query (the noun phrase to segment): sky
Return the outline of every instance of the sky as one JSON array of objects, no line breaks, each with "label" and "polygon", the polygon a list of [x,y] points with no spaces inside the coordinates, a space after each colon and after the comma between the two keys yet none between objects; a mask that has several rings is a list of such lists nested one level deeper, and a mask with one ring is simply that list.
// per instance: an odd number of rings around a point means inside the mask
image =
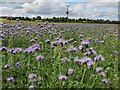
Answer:
[{"label": "sky", "polygon": [[97,19],[114,20],[118,20],[118,4],[119,0],[0,0],[0,16],[26,16],[30,17],[41,16],[42,18],[51,17],[66,17],[66,5],[69,4],[69,18],[82,18]]}]

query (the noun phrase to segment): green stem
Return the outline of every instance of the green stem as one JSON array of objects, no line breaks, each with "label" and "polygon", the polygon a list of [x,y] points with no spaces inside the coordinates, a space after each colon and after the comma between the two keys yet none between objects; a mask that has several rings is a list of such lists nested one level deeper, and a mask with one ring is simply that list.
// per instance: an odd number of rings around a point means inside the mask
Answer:
[{"label": "green stem", "polygon": [[91,86],[92,89],[94,85],[98,75],[96,75],[94,80]]},{"label": "green stem", "polygon": [[83,73],[82,78],[80,82],[80,85],[82,85],[85,74],[85,73],[87,69],[85,68]]},{"label": "green stem", "polygon": [[92,76],[93,75],[91,75],[87,83],[86,87],[88,88],[89,86],[88,87],[89,84],[90,79],[91,81]]}]

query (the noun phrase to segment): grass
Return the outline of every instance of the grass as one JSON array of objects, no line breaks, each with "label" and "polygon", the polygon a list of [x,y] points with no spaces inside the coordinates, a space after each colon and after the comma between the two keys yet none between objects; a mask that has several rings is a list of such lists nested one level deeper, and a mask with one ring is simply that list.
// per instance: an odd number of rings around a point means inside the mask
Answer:
[{"label": "grass", "polygon": [[[112,88],[117,88],[119,87],[118,82],[118,66],[117,62],[118,62],[117,56],[119,56],[115,53],[118,49],[118,42],[116,34],[117,30],[117,25],[108,24],[104,25],[88,24],[67,24],[69,25],[63,24],[58,24],[52,25],[48,28],[49,24],[47,26],[46,24],[44,28],[37,26],[38,21],[37,23],[29,22],[28,23],[24,22],[19,24],[17,21],[11,21],[11,23],[4,21],[7,25],[2,27],[2,30],[5,36],[4,37],[2,41],[2,46],[4,46],[8,48],[8,49],[12,48],[16,48],[18,47],[22,48],[22,52],[13,54],[6,51],[0,51],[2,53],[1,58],[2,56],[2,88],[27,88],[31,85],[34,85],[36,89],[37,88],[55,88],[57,87],[62,88],[66,87],[67,88],[72,88],[70,87],[77,88]],[[103,62],[99,61],[95,61],[93,60],[94,56],[86,56],[91,58],[92,59],[94,63],[92,67],[88,69],[87,65],[83,64],[75,64],[74,61],[75,57],[77,57],[81,58],[86,57],[82,51],[78,49],[78,48],[81,43],[81,39],[86,40],[84,39],[91,38],[92,38],[92,41],[90,41],[90,46],[87,48],[93,47],[97,53],[97,56],[101,54],[104,58],[105,59]],[[50,39],[51,41],[55,41],[57,36],[63,39],[68,40],[72,38],[74,38],[74,40],[64,45],[67,48],[62,50],[63,46],[58,43],[56,44],[58,45],[53,47],[55,48],[51,48],[51,44],[46,43],[45,40]],[[40,45],[40,50],[37,50],[31,53],[24,53],[24,49],[36,43]],[[96,72],[96,67],[102,67],[104,73],[106,73],[104,77],[99,76],[99,73]],[[35,82],[31,82],[31,81],[28,77],[30,73],[34,73],[38,76],[34,79],[38,80]],[[73,52],[68,52],[67,50],[72,44],[76,49],[77,47],[77,51]],[[60,75],[64,75],[69,78],[68,79],[63,81],[58,79],[59,74]],[[38,61],[35,57],[39,55],[43,55],[44,56],[44,60]],[[67,75],[68,69],[70,68],[74,69],[74,73],[71,75]],[[67,62],[63,62],[62,63],[61,58],[66,57],[71,61]],[[8,80],[6,80],[9,76],[13,76],[14,77],[14,81],[12,82]],[[102,82],[103,77],[104,78],[108,79],[109,83],[108,84],[102,83]],[[22,67],[16,67],[15,65],[18,61],[22,63]],[[6,64],[10,64],[12,66],[9,68],[5,69],[4,66]],[[96,42],[94,41],[98,38],[101,41],[105,41],[103,42]],[[79,38],[79,34],[83,34],[83,38]],[[30,41],[31,39],[35,39],[35,41],[31,42]],[[13,25],[19,25],[15,27]],[[42,80],[38,79],[42,77]],[[48,34],[51,33],[53,34]]]}]

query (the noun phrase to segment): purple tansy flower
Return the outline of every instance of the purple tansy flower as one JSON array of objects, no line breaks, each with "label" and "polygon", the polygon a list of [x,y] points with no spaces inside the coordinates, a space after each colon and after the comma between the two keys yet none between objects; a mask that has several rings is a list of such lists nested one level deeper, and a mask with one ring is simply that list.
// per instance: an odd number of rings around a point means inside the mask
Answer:
[{"label": "purple tansy flower", "polygon": [[68,75],[70,75],[74,73],[74,69],[70,69],[72,68],[68,69],[68,73],[67,71]]},{"label": "purple tansy flower", "polygon": [[75,63],[76,63],[80,64],[81,62],[81,60],[77,57],[75,57],[74,62]]},{"label": "purple tansy flower", "polygon": [[38,60],[44,60],[44,56],[40,55],[35,58]]},{"label": "purple tansy flower", "polygon": [[65,57],[60,60],[64,62],[68,62],[71,61],[67,58]]},{"label": "purple tansy flower", "polygon": [[96,70],[96,72],[101,72],[102,70],[102,68],[101,67],[97,67]]},{"label": "purple tansy flower", "polygon": [[79,38],[83,38],[83,34],[81,34],[80,33]]},{"label": "purple tansy flower", "polygon": [[48,39],[46,40],[45,41],[45,42],[50,44],[50,40]]},{"label": "purple tansy flower", "polygon": [[104,61],[104,57],[101,55],[99,55],[93,58],[95,59],[93,60],[98,61],[96,60]]},{"label": "purple tansy flower", "polygon": [[59,41],[53,41],[52,40],[51,45],[56,46],[58,42]]},{"label": "purple tansy flower", "polygon": [[26,48],[24,51],[24,53],[31,53],[32,51],[32,49],[30,48]]},{"label": "purple tansy flower", "polygon": [[105,73],[104,72],[100,72],[99,75],[101,76],[105,76]]},{"label": "purple tansy flower", "polygon": [[63,75],[59,75],[58,78],[60,80],[67,80],[69,78],[67,76]]},{"label": "purple tansy flower", "polygon": [[103,83],[108,84],[108,81],[105,77],[102,81]]},{"label": "purple tansy flower", "polygon": [[88,56],[92,53],[89,51],[88,51],[83,54],[87,56]]},{"label": "purple tansy flower", "polygon": [[14,81],[14,77],[13,76],[9,76],[7,79],[8,81],[12,81],[13,82]]},{"label": "purple tansy flower", "polygon": [[38,44],[34,44],[32,45],[33,49],[35,47],[40,47],[40,45]]},{"label": "purple tansy flower", "polygon": [[31,46],[30,46],[23,51],[26,53],[30,53],[35,51],[36,50],[40,50],[40,48],[39,44],[35,44]]},{"label": "purple tansy flower", "polygon": [[22,52],[22,48],[16,48],[16,49],[18,53]]},{"label": "purple tansy flower", "polygon": [[36,46],[34,46],[33,48],[32,46],[32,51],[39,50],[40,50],[40,48]]},{"label": "purple tansy flower", "polygon": [[7,52],[13,53],[14,49],[15,48],[11,48],[7,50],[9,51]]},{"label": "purple tansy flower", "polygon": [[15,53],[14,54],[22,52],[22,48],[15,48],[13,52],[11,53]]},{"label": "purple tansy flower", "polygon": [[76,50],[78,49],[72,46],[71,46],[67,49],[68,51],[69,52],[74,51],[78,51]]},{"label": "purple tansy flower", "polygon": [[51,25],[46,26],[49,28],[51,28]]},{"label": "purple tansy flower", "polygon": [[59,43],[63,45],[67,43],[67,41],[62,39],[59,39]]},{"label": "purple tansy flower", "polygon": [[5,35],[0,33],[0,38],[3,38],[4,36]]},{"label": "purple tansy flower", "polygon": [[96,54],[96,52],[92,46],[90,49],[91,54],[97,55]]},{"label": "purple tansy flower", "polygon": [[4,65],[5,70],[6,68],[10,68],[10,64],[5,64],[7,65]]},{"label": "purple tansy flower", "polygon": [[22,66],[22,63],[21,62],[17,62],[15,65],[15,66],[20,67]]},{"label": "purple tansy flower", "polygon": [[7,51],[7,47],[3,46],[1,48],[0,46],[0,51]]},{"label": "purple tansy flower", "polygon": [[80,49],[78,50],[83,50],[83,46],[81,45],[80,44],[78,48]]},{"label": "purple tansy flower", "polygon": [[80,59],[82,63],[89,63],[87,62],[92,61],[92,59],[88,57],[84,57]]},{"label": "purple tansy flower", "polygon": [[61,38],[57,37],[56,40],[59,40]]},{"label": "purple tansy flower", "polygon": [[92,61],[91,61],[87,62],[88,69],[89,68],[95,63]]},{"label": "purple tansy flower", "polygon": [[87,57],[85,57],[80,59],[82,64],[86,64],[88,67],[89,69],[94,63],[91,58]]},{"label": "purple tansy flower", "polygon": [[90,54],[96,55],[96,51],[94,50],[90,51],[92,53]]},{"label": "purple tansy flower", "polygon": [[87,48],[89,45],[91,43],[87,40],[83,40],[81,43],[81,45],[85,46]]},{"label": "purple tansy flower", "polygon": [[30,73],[29,75],[29,79],[32,79],[37,78],[37,75],[33,73]]}]

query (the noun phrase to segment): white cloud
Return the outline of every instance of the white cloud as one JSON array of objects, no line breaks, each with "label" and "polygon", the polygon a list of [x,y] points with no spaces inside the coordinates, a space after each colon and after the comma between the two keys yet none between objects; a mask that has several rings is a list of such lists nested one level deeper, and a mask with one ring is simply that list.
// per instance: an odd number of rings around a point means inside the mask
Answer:
[{"label": "white cloud", "polygon": [[[18,16],[30,16],[30,17],[39,15],[43,17],[47,17],[60,16],[66,16],[65,12],[66,10],[65,4],[66,5],[65,1],[68,1],[66,0],[46,0],[48,1],[44,0],[34,0],[34,1],[30,3],[28,2],[23,3],[21,6],[23,8],[18,8],[12,9],[11,7],[1,6],[0,11],[2,11],[1,15],[8,15],[13,16],[11,15]],[[117,19],[118,13],[118,5],[117,7],[118,3],[116,2],[120,0],[114,0],[114,2],[110,2],[111,0],[86,0],[86,2],[88,1],[88,3],[74,3],[70,3],[70,15],[69,15],[72,19],[72,17],[79,18],[79,17],[84,18],[90,18],[95,19],[100,18],[105,19],[109,19],[114,20],[112,19]],[[20,0],[22,1],[24,0]]]},{"label": "white cloud", "polygon": [[118,13],[118,3],[109,2],[105,3],[107,2],[90,2],[92,3],[88,2],[88,3],[77,4],[72,7],[74,11],[74,14],[71,15],[75,15],[76,12],[77,15],[76,16],[82,17],[95,19],[99,18],[106,19],[115,20],[116,19],[117,21]]},{"label": "white cloud", "polygon": [[22,5],[24,10],[28,13],[32,14],[33,13],[42,15],[43,14],[57,15],[63,14],[65,11],[64,12],[65,8],[65,3],[62,3],[56,2],[60,0],[54,0],[51,2],[50,3],[51,0],[48,0],[48,2],[45,2],[45,0],[41,0],[41,2],[38,0],[36,0],[32,3],[26,3]]}]

